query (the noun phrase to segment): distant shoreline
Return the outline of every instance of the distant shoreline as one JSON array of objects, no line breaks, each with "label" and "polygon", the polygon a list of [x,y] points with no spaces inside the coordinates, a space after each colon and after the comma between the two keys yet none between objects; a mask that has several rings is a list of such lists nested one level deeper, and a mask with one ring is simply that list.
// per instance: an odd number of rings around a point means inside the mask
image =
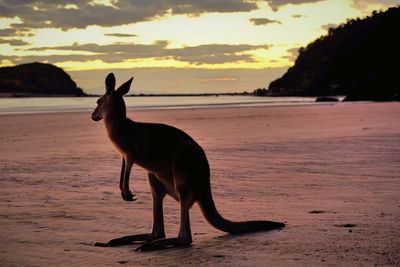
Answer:
[{"label": "distant shoreline", "polygon": [[21,93],[0,93],[0,98],[21,98],[40,97],[80,97],[93,96],[91,95],[71,95],[67,94],[63,95],[47,94],[39,94]]},{"label": "distant shoreline", "polygon": [[[254,94],[246,92],[239,93],[235,92],[230,93],[194,93],[180,94],[176,93],[160,94],[143,94],[145,93],[128,95],[125,97],[189,97],[194,96],[192,97],[201,96],[253,96]],[[49,94],[41,94],[21,93],[0,93],[0,98],[22,98],[27,97],[25,98],[32,97],[98,97],[103,96],[100,94],[93,94],[75,95],[71,95]]]},{"label": "distant shoreline", "polygon": [[[315,104],[315,99],[310,97],[304,98],[297,98],[287,97],[279,98],[257,97],[253,95],[227,95],[216,97],[215,95],[199,96],[158,96],[154,95],[150,96],[126,97],[125,100],[128,110],[133,109],[184,109],[233,106],[237,107],[248,106],[261,106],[294,105]],[[23,98],[19,97],[5,98],[0,98],[0,114],[21,113],[42,113],[65,111],[82,111],[93,110],[96,105],[96,101],[97,97],[91,96],[89,97],[41,97]]]},{"label": "distant shoreline", "polygon": [[[177,93],[170,93],[162,94],[152,93],[146,94],[148,93],[132,94],[124,96],[126,97],[204,97],[211,96],[209,97],[228,96],[253,96],[262,98],[265,97],[277,98],[282,97],[322,97],[319,95],[292,95],[288,96],[270,95],[258,95],[253,93],[245,92],[231,92],[229,93],[181,93],[183,94]],[[74,95],[48,94],[41,94],[19,93],[0,93],[0,98],[25,98],[48,97],[60,98],[69,97],[78,98],[85,97],[101,97],[103,94],[94,94]],[[344,96],[329,96],[332,97],[344,97]]]}]

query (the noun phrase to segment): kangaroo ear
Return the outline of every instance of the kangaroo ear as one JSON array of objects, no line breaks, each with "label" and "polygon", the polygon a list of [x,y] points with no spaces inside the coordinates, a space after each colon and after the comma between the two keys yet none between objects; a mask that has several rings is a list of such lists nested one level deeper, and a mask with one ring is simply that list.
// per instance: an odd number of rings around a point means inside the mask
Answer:
[{"label": "kangaroo ear", "polygon": [[122,96],[123,95],[127,94],[129,92],[130,88],[133,78],[133,77],[119,87],[116,91],[117,94]]},{"label": "kangaroo ear", "polygon": [[105,80],[106,90],[106,94],[109,95],[114,91],[116,82],[115,77],[113,73],[109,73],[111,74],[108,74]]}]

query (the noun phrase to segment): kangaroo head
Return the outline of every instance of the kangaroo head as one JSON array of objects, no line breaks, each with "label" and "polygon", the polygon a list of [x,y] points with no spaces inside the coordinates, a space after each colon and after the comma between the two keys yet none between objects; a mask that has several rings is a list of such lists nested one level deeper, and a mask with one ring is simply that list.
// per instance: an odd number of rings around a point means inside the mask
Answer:
[{"label": "kangaroo head", "polygon": [[123,84],[115,91],[115,85],[116,83],[115,78],[113,73],[109,73],[105,80],[106,89],[106,93],[96,101],[98,105],[92,114],[92,118],[94,121],[98,121],[104,118],[111,118],[126,117],[126,108],[125,103],[123,99],[123,95],[127,94],[129,92],[131,83],[132,83],[133,77]]}]

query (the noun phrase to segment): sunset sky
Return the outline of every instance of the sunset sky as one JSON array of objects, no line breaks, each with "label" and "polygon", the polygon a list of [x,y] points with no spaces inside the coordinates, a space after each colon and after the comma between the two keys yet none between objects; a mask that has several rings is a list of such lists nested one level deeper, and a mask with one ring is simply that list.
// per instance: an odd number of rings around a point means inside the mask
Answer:
[{"label": "sunset sky", "polygon": [[102,93],[104,89],[104,77],[109,72],[115,72],[119,84],[131,76],[135,76],[132,92],[139,93],[241,92],[268,86],[269,82],[279,77],[293,64],[298,48],[306,45],[320,36],[326,34],[328,28],[346,22],[348,18],[364,17],[373,11],[400,4],[400,0],[263,0],[145,0],[41,0],[0,0],[0,57],[1,67],[36,61],[51,63],[61,67],[68,72],[81,88],[90,93]]}]

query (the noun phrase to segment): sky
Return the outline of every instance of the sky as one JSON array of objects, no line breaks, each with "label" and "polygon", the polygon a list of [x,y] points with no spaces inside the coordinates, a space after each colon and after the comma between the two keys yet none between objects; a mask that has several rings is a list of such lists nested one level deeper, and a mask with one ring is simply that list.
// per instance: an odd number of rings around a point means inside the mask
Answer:
[{"label": "sky", "polygon": [[373,10],[385,10],[389,7],[400,5],[400,0],[145,0],[0,0],[0,66],[11,66],[24,63],[35,62],[51,63],[64,69],[85,92],[99,94],[104,92],[104,78],[111,71],[116,75],[118,84],[134,76],[131,93],[183,93],[250,92],[258,88],[265,88],[273,80],[280,77],[294,62],[299,48],[327,33],[328,29],[344,23],[349,19],[370,15]]}]

